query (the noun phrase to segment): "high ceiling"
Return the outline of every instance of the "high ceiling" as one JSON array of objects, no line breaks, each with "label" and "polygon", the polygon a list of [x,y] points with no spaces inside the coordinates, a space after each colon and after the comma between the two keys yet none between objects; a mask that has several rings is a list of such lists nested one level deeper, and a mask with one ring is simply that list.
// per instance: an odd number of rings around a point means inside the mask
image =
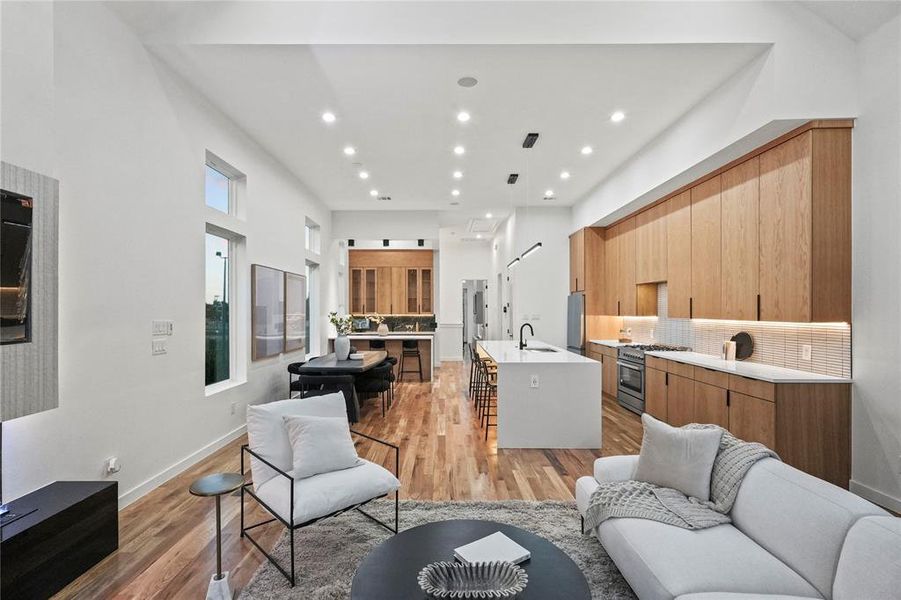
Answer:
[{"label": "high ceiling", "polygon": [[[512,204],[571,205],[700,100],[768,48],[766,44],[501,45],[163,45],[152,50],[294,172],[333,210],[450,210],[471,216],[486,212],[506,212]],[[525,150],[520,146],[528,131],[541,134],[533,150]],[[464,75],[478,78],[478,85],[467,89],[456,84]],[[626,119],[614,124],[609,117],[614,111],[623,110]],[[326,124],[320,116],[327,110],[337,115],[334,123]],[[472,116],[467,123],[459,123],[456,116],[463,109]],[[508,173],[520,173],[516,186],[506,185]],[[374,189],[392,201],[380,201],[369,194]],[[457,144],[466,148],[463,157],[453,154]],[[344,155],[346,145],[356,148],[355,156]],[[371,175],[365,182],[357,175],[363,169]],[[579,152],[586,145],[593,147],[590,156]],[[464,174],[459,181],[451,176],[456,169]],[[554,200],[544,200],[547,190],[553,190]],[[569,180],[560,179],[562,170],[570,173]]]}]

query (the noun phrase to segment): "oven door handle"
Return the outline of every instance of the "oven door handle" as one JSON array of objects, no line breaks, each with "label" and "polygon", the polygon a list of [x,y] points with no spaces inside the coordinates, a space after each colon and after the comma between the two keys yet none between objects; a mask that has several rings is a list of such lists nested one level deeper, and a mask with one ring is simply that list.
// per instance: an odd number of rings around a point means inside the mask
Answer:
[{"label": "oven door handle", "polygon": [[642,372],[644,371],[644,365],[638,365],[636,364],[618,360],[616,365],[623,367],[631,369]]}]

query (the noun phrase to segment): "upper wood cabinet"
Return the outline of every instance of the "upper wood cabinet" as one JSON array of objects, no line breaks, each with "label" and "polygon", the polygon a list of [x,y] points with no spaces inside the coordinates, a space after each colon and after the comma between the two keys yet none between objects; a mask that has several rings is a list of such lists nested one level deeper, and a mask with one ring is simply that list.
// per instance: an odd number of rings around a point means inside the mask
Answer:
[{"label": "upper wood cabinet", "polygon": [[721,176],[716,176],[690,189],[691,202],[691,318],[721,318]]},{"label": "upper wood cabinet", "polygon": [[667,203],[660,203],[640,213],[636,217],[635,233],[636,255],[636,283],[640,284],[667,281]]},{"label": "upper wood cabinet", "polygon": [[585,230],[581,229],[572,234],[569,239],[570,249],[570,292],[585,291],[585,264],[586,260],[585,251]]},{"label": "upper wood cabinet", "polygon": [[434,308],[433,252],[429,250],[350,250],[349,255],[348,307],[351,314],[377,313],[386,314],[433,314]]},{"label": "upper wood cabinet", "polygon": [[603,298],[604,314],[609,315],[619,315],[619,240],[617,234],[617,226],[607,227],[605,232],[604,255],[604,282],[602,294]]},{"label": "upper wood cabinet", "polygon": [[787,321],[851,322],[851,134],[849,129],[812,129],[760,154],[759,199],[759,260],[760,320]]},{"label": "upper wood cabinet", "polygon": [[605,247],[605,307],[608,315],[624,316],[637,315],[635,270],[636,260],[635,216],[606,229]]},{"label": "upper wood cabinet", "polygon": [[691,272],[692,267],[691,242],[691,191],[686,191],[664,202],[667,209],[667,316],[671,318],[691,318]]},{"label": "upper wood cabinet", "polygon": [[722,173],[721,212],[722,216],[721,271],[721,317],[725,319],[742,320],[758,320],[758,301],[759,249],[758,230],[759,210],[759,157],[754,157]]}]

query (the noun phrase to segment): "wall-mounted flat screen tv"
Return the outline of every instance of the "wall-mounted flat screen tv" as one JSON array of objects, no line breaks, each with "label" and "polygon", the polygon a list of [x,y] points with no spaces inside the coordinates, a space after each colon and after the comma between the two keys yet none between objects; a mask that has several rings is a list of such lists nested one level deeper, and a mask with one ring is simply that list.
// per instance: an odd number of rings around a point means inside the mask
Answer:
[{"label": "wall-mounted flat screen tv", "polygon": [[5,344],[23,343],[31,341],[31,274],[32,252],[33,204],[32,198],[0,189],[0,343]]}]

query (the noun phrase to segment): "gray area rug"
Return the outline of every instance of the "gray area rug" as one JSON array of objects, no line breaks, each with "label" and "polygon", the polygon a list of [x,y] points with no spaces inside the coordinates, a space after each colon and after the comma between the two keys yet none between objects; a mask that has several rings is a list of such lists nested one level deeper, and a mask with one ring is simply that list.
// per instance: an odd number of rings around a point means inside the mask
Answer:
[{"label": "gray area rug", "polygon": [[[580,519],[574,503],[550,501],[537,502],[519,501],[487,502],[435,502],[400,501],[400,530],[431,522],[452,519],[481,519],[510,524],[532,532],[552,542],[569,555],[585,574],[594,599],[631,600],[635,595],[594,535],[579,535]],[[349,598],[351,583],[355,569],[369,551],[389,537],[389,533],[357,512],[353,511],[299,530],[295,534],[297,585],[292,589],[285,578],[267,561],[257,571],[240,596],[240,600],[287,599],[320,600],[344,600]],[[370,505],[372,513],[387,522],[393,519],[393,502],[381,501]],[[277,544],[273,554],[283,566],[290,564],[287,532]]]}]

